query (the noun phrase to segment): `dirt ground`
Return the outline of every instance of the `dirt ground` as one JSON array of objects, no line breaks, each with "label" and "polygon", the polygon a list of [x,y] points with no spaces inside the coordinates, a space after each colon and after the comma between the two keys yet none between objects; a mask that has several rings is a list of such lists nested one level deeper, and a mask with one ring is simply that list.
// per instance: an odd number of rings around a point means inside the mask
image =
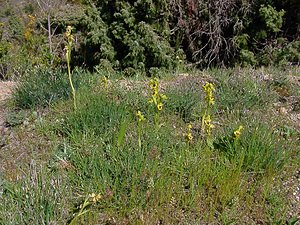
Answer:
[{"label": "dirt ground", "polygon": [[5,102],[11,95],[13,90],[16,85],[16,82],[13,82],[10,81],[6,82],[0,82],[0,132],[2,127],[3,130],[4,128],[5,117],[6,111]]}]

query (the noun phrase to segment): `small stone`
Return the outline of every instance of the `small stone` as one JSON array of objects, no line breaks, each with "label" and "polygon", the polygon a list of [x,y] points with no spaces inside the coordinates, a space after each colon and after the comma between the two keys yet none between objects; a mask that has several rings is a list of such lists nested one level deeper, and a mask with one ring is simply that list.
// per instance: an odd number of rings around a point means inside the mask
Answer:
[{"label": "small stone", "polygon": [[279,113],[283,115],[286,115],[288,112],[286,108],[284,107],[280,107],[279,109]]}]

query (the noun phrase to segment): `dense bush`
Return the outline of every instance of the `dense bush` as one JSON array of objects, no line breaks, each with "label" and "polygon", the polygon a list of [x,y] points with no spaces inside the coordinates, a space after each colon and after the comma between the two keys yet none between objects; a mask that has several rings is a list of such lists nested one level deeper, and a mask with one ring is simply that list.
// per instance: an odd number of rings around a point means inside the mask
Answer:
[{"label": "dense bush", "polygon": [[[280,47],[280,45],[274,46],[274,42],[279,38],[287,38],[289,42],[299,40],[299,30],[297,31],[300,18],[299,15],[300,4],[296,1],[258,1],[219,0],[215,1],[205,0],[201,1],[191,0],[187,1],[183,0],[172,0],[171,5],[173,13],[171,19],[175,36],[173,39],[177,45],[182,45],[189,59],[202,66],[221,64],[227,64],[238,63],[255,65],[265,63],[264,58],[260,56],[268,52],[270,47]],[[300,60],[290,56],[291,51],[298,51],[297,46],[294,49],[288,52],[282,52],[288,60],[294,62]],[[275,59],[273,56],[274,61],[266,63],[268,64],[275,62],[280,61],[280,57]]]},{"label": "dense bush", "polygon": [[137,69],[144,72],[155,71],[155,68],[162,67],[168,69],[174,69],[185,59],[201,67],[239,64],[244,65],[259,65],[299,63],[299,41],[300,5],[298,0],[282,1],[276,0],[272,1],[208,0],[147,0],[123,1],[119,0],[105,1],[94,0],[76,1],[45,1],[46,6],[39,6],[35,0],[31,0],[16,7],[8,3],[1,3],[2,7],[0,11],[0,61],[1,77],[7,77],[18,74],[29,66],[40,64],[56,66],[60,63],[64,65],[64,33],[67,25],[72,25],[75,39],[72,63],[79,66],[84,66],[91,69],[95,66],[101,66],[125,70],[128,75],[132,74]]},{"label": "dense bush", "polygon": [[38,22],[36,17],[27,12],[26,4],[23,9],[25,14],[20,8],[16,7],[22,4],[16,5],[0,3],[1,7],[0,8],[0,78],[9,79],[19,77],[25,74],[25,71],[34,67],[44,65],[48,65],[50,56],[49,54],[49,50],[46,45],[47,42],[45,37],[42,32],[37,29]]},{"label": "dense bush", "polygon": [[[256,1],[222,0],[214,1],[206,0],[198,1],[194,0],[124,1],[101,1],[93,0],[85,4],[86,8],[82,24],[78,24],[78,30],[81,30],[85,40],[80,52],[85,52],[84,62],[93,65],[98,64],[103,59],[107,59],[115,66],[119,66],[123,69],[128,68],[141,69],[155,67],[174,68],[186,55],[188,60],[202,67],[240,63],[244,65],[275,64],[285,64],[291,62],[295,63],[299,62],[299,46],[298,42],[299,38],[298,24],[300,19],[298,13],[300,5],[297,1]],[[270,54],[270,48],[273,56],[266,60],[266,54]]]},{"label": "dense bush", "polygon": [[85,53],[83,56],[84,63],[92,65],[99,64],[103,58],[109,61],[115,66],[123,69],[127,68],[131,68],[143,70],[146,68],[159,67],[171,68],[175,66],[176,62],[176,56],[175,51],[170,44],[170,28],[168,22],[168,5],[166,2],[154,3],[151,1],[120,1],[95,1],[89,4],[86,8],[84,17],[78,29],[82,31],[85,41],[80,50]]}]

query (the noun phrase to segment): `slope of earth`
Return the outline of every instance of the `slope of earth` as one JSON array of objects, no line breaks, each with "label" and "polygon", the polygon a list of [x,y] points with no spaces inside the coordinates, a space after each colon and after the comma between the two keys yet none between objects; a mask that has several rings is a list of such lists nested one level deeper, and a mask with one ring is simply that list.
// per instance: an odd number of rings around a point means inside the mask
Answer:
[{"label": "slope of earth", "polygon": [[14,82],[0,82],[0,130],[3,130],[4,128],[5,116],[6,112],[5,101],[6,100],[11,96],[13,89],[16,85],[16,83]]}]

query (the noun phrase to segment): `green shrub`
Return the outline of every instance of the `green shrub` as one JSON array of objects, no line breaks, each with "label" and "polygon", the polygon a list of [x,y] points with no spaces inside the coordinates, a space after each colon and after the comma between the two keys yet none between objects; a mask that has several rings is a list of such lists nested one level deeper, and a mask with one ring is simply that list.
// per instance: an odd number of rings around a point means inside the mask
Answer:
[{"label": "green shrub", "polygon": [[24,14],[20,15],[23,9],[17,9],[14,5],[7,2],[5,6],[0,9],[0,78],[7,79],[14,79],[23,76],[27,70],[37,66],[48,66],[51,58],[49,51],[45,45],[46,43],[46,37],[38,28],[37,18],[31,15]]},{"label": "green shrub", "polygon": [[266,5],[261,5],[259,12],[260,16],[265,23],[266,23],[266,27],[272,31],[273,32],[279,32],[283,24],[283,17],[285,13],[285,11],[284,10],[276,11],[276,9],[270,5],[264,6]]},{"label": "green shrub", "polygon": [[118,102],[122,99],[117,99],[111,98],[102,93],[91,93],[90,94],[91,90],[87,89],[77,93],[78,95],[77,103],[78,109],[66,117],[63,132],[67,134],[71,137],[73,135],[89,133],[97,135],[105,134],[106,130],[109,134],[108,130],[113,129],[122,121],[127,118],[127,106]]},{"label": "green shrub", "polygon": [[203,103],[202,108],[200,103],[202,99],[201,97],[202,97],[199,85],[192,80],[189,82],[184,82],[180,84],[173,87],[169,87],[166,92],[165,94],[168,96],[168,100],[166,104],[166,110],[172,113],[178,114],[183,120],[183,121],[187,123],[192,121],[198,118],[199,120],[199,115],[195,115],[198,114],[195,112],[200,112],[204,105]]},{"label": "green shrub", "polygon": [[262,173],[275,173],[281,170],[287,159],[289,152],[285,151],[284,142],[281,138],[281,141],[276,135],[271,133],[269,127],[257,121],[257,124],[253,121],[247,124],[252,126],[247,126],[245,131],[243,131],[241,139],[235,141],[230,135],[231,132],[227,128],[226,130],[229,136],[222,138],[218,141],[215,144],[216,149],[220,150],[223,152],[227,159],[235,163],[240,163],[241,169],[245,172],[251,172],[259,174]]},{"label": "green shrub", "polygon": [[273,64],[281,66],[285,66],[291,63],[293,64],[297,64],[300,60],[300,41],[298,40],[297,40],[290,42],[285,39],[281,38],[278,38],[265,47],[265,50],[259,55],[259,59],[260,63],[264,65],[268,65]]},{"label": "green shrub", "polygon": [[147,70],[151,67],[164,67],[169,69],[175,67],[177,62],[175,52],[169,43],[170,33],[170,29],[168,25],[168,16],[166,11],[162,14],[162,10],[168,10],[168,4],[164,1],[160,1],[160,3],[136,1],[137,2],[113,0],[115,1],[94,1],[85,6],[85,13],[80,24],[77,25],[78,30],[83,32],[84,42],[78,51],[83,53],[83,61],[89,66],[95,66],[103,59],[110,61],[116,68],[124,69],[129,68]]},{"label": "green shrub", "polygon": [[[65,99],[69,97],[71,93],[69,89],[70,88],[67,73],[60,69],[53,69],[40,67],[42,68],[35,68],[37,69],[28,70],[24,76],[20,81],[14,93],[13,94],[16,107],[21,108],[28,108],[41,107],[48,106],[56,102],[61,99]],[[74,82],[76,87],[78,87],[80,83],[80,80],[83,81],[81,72],[74,72]]]},{"label": "green shrub", "polygon": [[[36,10],[40,7],[31,2],[24,3],[18,8],[10,4],[14,0],[9,0],[0,11],[0,21],[1,27],[0,35],[3,40],[20,47],[7,55],[13,56],[2,62],[4,69],[9,74],[5,77],[20,76],[23,69],[32,64],[56,64],[63,59],[64,45],[61,45],[65,28],[69,25],[75,27],[76,46],[72,60],[73,64],[87,67],[92,70],[96,66],[107,60],[114,69],[126,70],[128,75],[132,75],[132,71],[138,69],[144,74],[152,67],[164,68],[173,70],[180,66],[180,61],[186,59],[200,67],[240,64],[244,65],[277,64],[277,60],[266,60],[270,47],[280,49],[280,43],[275,44],[278,38],[287,39],[287,45],[298,40],[299,36],[298,28],[299,20],[298,12],[300,8],[296,0],[286,1],[258,1],[218,0],[211,4],[208,0],[200,1],[191,0],[187,2],[182,0],[178,1],[172,0],[123,1],[119,0],[107,1],[92,0],[86,1],[73,1],[61,6],[59,10],[51,10],[52,49],[49,48],[47,28],[48,18]],[[280,64],[299,61],[289,46],[282,54],[289,56],[285,57],[279,54]],[[37,15],[35,26],[30,27],[32,34],[32,40],[27,40],[24,35],[28,29],[28,14]],[[9,61],[13,62],[13,66],[9,66]],[[28,59],[23,62],[23,57]]]},{"label": "green shrub", "polygon": [[272,91],[269,84],[262,82],[259,78],[255,79],[252,77],[256,74],[249,74],[252,72],[242,73],[238,75],[233,75],[234,71],[233,69],[230,73],[229,71],[223,73],[219,71],[213,75],[217,80],[217,95],[216,99],[218,108],[218,110],[225,110],[230,111],[234,108],[241,110],[248,110],[252,108],[259,108],[267,106],[276,96]]}]

